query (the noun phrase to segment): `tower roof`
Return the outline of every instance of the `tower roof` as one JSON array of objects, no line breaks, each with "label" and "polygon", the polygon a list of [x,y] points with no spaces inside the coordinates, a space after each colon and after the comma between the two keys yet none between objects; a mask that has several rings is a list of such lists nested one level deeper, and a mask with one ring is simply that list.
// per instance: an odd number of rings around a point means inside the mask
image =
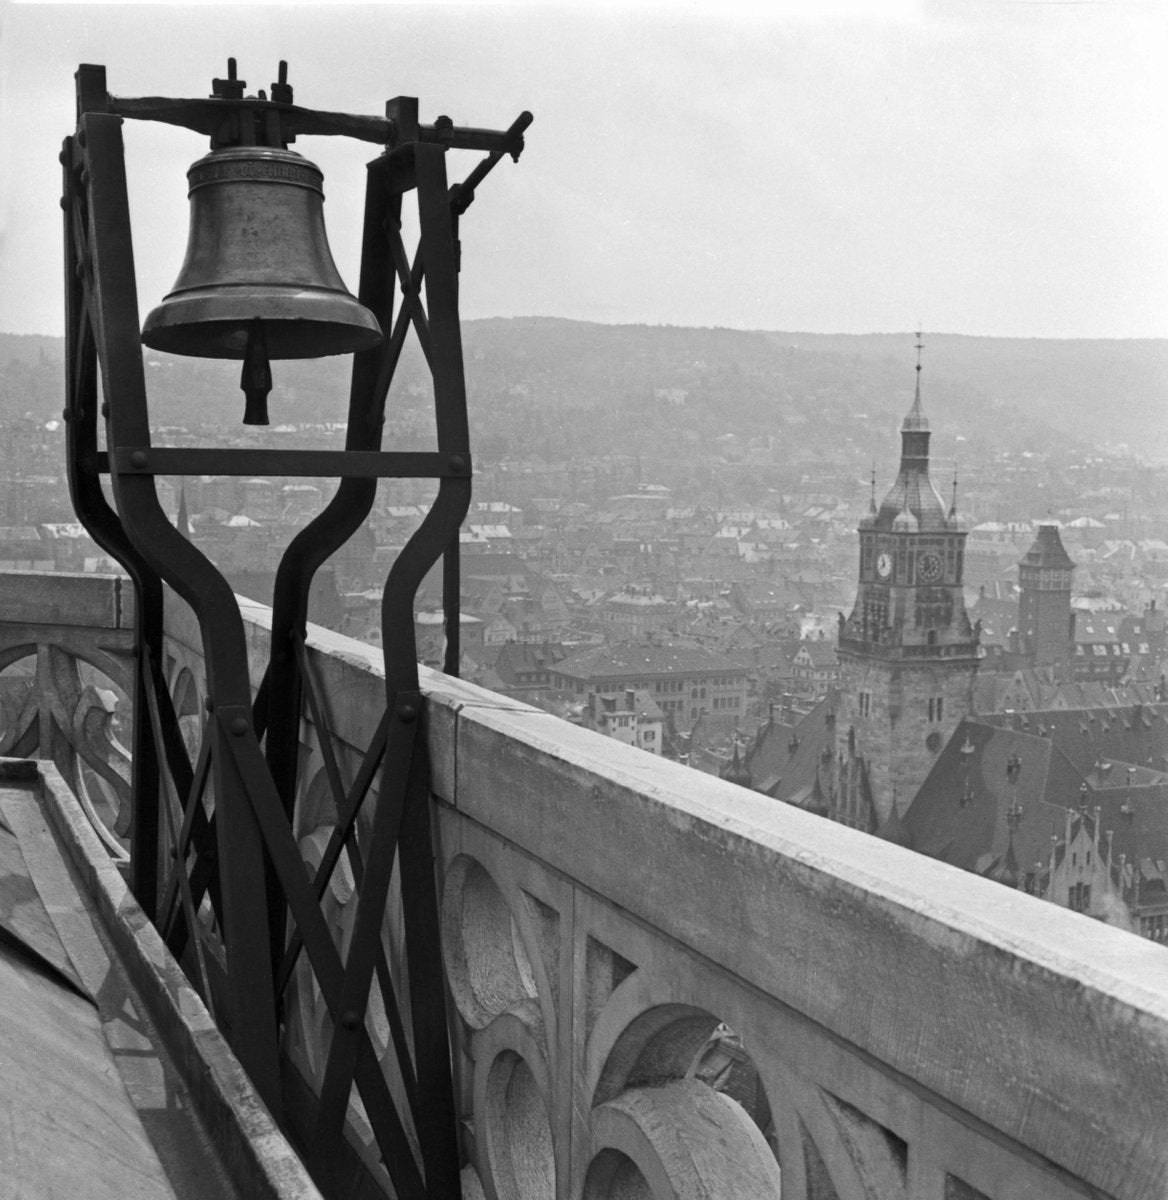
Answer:
[{"label": "tower roof", "polygon": [[920,352],[923,347],[918,332],[916,375],[914,401],[901,426],[902,454],[897,478],[881,505],[871,528],[901,532],[924,532],[947,531],[955,527],[956,521],[951,523],[944,502],[929,477],[928,462],[930,433],[921,402],[920,381]]},{"label": "tower roof", "polygon": [[1053,524],[1039,524],[1036,539],[1021,561],[1020,565],[1032,568],[1045,569],[1073,570],[1076,564],[1070,558],[1061,540],[1057,526]]}]

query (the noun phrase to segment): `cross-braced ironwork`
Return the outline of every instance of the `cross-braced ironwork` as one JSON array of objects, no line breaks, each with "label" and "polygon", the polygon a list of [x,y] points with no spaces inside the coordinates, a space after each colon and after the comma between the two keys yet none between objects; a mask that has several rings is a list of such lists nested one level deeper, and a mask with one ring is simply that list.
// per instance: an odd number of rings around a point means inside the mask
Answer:
[{"label": "cross-braced ironwork", "polygon": [[[529,113],[503,131],[458,128],[444,118],[424,126],[410,97],[389,102],[385,119],[294,107],[282,73],[271,100],[243,97],[234,80],[207,99],[118,99],[107,94],[104,68],[84,65],[77,74],[77,129],[62,148],[67,332],[67,448],[71,493],[79,518],[133,580],[137,610],[131,866],[133,891],[195,982],[267,1104],[298,1140],[326,1192],[349,1194],[366,1169],[341,1135],[354,1086],[377,1139],[377,1150],[399,1198],[456,1196],[458,1165],[429,812],[429,793],[413,620],[414,595],[428,570],[443,558],[447,671],[456,672],[459,658],[457,533],[470,499],[471,468],[458,308],[458,224],[478,185],[505,153],[518,158]],[[147,409],[121,128],[127,118],[162,120],[224,139],[257,128],[280,146],[304,133],[351,135],[386,147],[368,168],[358,300],[376,315],[386,336],[382,345],[354,356],[344,451],[190,449],[152,445]],[[317,570],[369,516],[379,478],[436,478],[437,498],[389,571],[381,607],[387,708],[352,780],[346,781],[331,746],[326,718],[305,647],[309,587]],[[242,617],[230,586],[208,558],[167,518],[157,494],[156,475],[203,474],[341,476],[334,498],[288,545],[275,578],[270,659],[257,694],[252,694]],[[208,706],[197,754],[189,754],[163,674],[163,583],[190,605],[199,621],[207,670]],[[435,385],[436,452],[381,451],[384,407],[400,354],[412,328]],[[307,876],[293,833],[301,719],[306,704],[317,731],[338,820],[315,877]],[[322,1074],[311,1088],[280,1048],[284,1000],[300,956],[309,962],[334,1026]],[[353,934],[342,956],[322,912],[321,898],[343,855],[359,890]],[[397,872],[405,934],[405,971],[395,977],[383,947],[382,928],[393,872]],[[387,1071],[376,1053],[366,1014],[375,988],[386,1016],[395,1066]],[[486,156],[462,184],[448,187],[445,152],[450,147],[485,150]],[[403,199],[416,193],[420,233],[412,260],[401,237]],[[376,805],[368,799],[380,771]],[[101,486],[108,474],[113,504]]]}]

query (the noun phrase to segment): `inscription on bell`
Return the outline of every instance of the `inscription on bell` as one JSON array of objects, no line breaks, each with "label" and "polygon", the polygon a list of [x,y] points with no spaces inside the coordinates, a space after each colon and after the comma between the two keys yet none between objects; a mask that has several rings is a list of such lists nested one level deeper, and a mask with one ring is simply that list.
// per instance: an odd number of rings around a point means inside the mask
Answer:
[{"label": "inscription on bell", "polygon": [[189,171],[188,176],[191,188],[201,184],[225,181],[259,180],[298,184],[320,190],[322,177],[318,171],[296,163],[276,162],[259,159],[244,160],[237,159],[198,163]]}]

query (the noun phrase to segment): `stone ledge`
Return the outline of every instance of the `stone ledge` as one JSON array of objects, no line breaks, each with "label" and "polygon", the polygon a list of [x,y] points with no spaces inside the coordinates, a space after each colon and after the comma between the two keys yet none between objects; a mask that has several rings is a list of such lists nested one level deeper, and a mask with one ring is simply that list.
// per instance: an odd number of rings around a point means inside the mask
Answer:
[{"label": "stone ledge", "polygon": [[108,934],[149,1011],[199,1109],[200,1116],[240,1194],[259,1200],[324,1200],[304,1166],[272,1118],[202,1002],[129,891],[64,781],[49,762],[40,762],[45,811],[62,840]]},{"label": "stone ledge", "polygon": [[131,629],[133,625],[133,589],[129,580],[121,576],[58,572],[26,572],[12,571],[0,574],[0,610],[6,623],[69,626],[81,626],[93,629]]}]

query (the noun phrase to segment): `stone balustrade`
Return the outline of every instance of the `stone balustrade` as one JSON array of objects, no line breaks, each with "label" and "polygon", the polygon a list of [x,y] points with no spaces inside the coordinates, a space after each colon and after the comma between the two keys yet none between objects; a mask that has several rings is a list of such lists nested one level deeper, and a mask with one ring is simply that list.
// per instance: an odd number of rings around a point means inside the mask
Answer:
[{"label": "stone balustrade", "polygon": [[129,583],[119,578],[58,573],[14,572],[0,575],[0,755],[51,759],[88,814],[112,857],[126,859],[124,836],[129,831],[131,807],[129,755],[132,716],[127,697],[133,693],[133,596]]},{"label": "stone balustrade", "polygon": [[[1040,1197],[1164,1200],[1168,1185],[1168,952],[1152,943],[565,723],[535,709],[442,675],[425,673],[426,731],[431,761],[450,1019],[465,1152],[464,1195],[511,1200],[611,1200],[783,1197],[795,1200],[1035,1200]],[[385,701],[377,650],[310,627],[309,660],[349,780]],[[307,862],[317,861],[335,815],[320,752],[320,732],[305,722],[296,833]],[[317,1076],[330,1021],[304,966],[287,1019],[287,1050],[309,1081]],[[167,614],[167,674],[190,721],[198,721],[202,683],[198,635],[190,615],[176,602]],[[348,937],[354,885],[342,862],[325,903],[339,945]],[[89,647],[50,628],[30,644],[64,648],[89,660],[110,629],[95,621]],[[255,667],[266,660],[268,610],[244,604]],[[348,1132],[359,1150],[370,1141],[355,1107]],[[384,933],[392,958],[397,954],[399,926],[391,908]],[[369,1027],[384,1046],[389,1037],[375,1009]],[[103,610],[78,590],[78,613]],[[115,584],[93,579],[94,594]]]}]

